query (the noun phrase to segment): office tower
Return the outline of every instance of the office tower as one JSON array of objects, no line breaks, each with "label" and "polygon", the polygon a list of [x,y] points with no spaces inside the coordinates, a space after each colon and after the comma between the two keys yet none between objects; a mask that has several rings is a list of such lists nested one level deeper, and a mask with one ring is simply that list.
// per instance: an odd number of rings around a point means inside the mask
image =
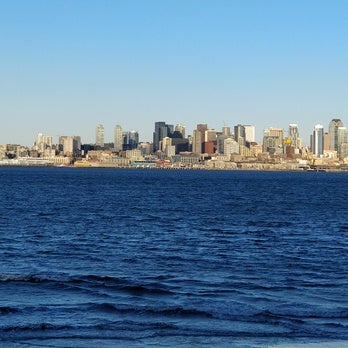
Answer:
[{"label": "office tower", "polygon": [[174,132],[174,126],[172,125],[168,125],[164,122],[160,121],[162,122],[156,122],[155,125],[155,130],[153,134],[153,144],[154,152],[158,151],[160,148],[160,143],[164,137],[171,137]]},{"label": "office tower", "polygon": [[338,128],[344,126],[342,121],[339,119],[332,119],[330,123],[329,124],[329,138],[330,136],[329,150],[334,151],[338,151]]},{"label": "office tower", "polygon": [[236,142],[237,142],[241,145],[245,145],[245,129],[243,125],[239,124],[235,126],[234,127],[234,138]]},{"label": "office tower", "polygon": [[283,129],[270,127],[272,128],[269,128],[264,131],[263,140],[263,150],[264,152],[268,152],[272,154],[278,153],[279,154],[283,152]]},{"label": "office tower", "polygon": [[120,125],[116,125],[114,129],[114,151],[117,152],[118,152],[122,151],[123,147],[123,135],[122,128]]},{"label": "office tower", "polygon": [[100,124],[96,127],[95,138],[95,143],[97,146],[104,147],[104,128],[102,124]]},{"label": "office tower", "polygon": [[213,129],[207,129],[204,134],[204,141],[207,142],[212,141],[216,141],[216,131]]},{"label": "office tower", "polygon": [[222,136],[230,137],[231,135],[230,127],[226,126],[225,125],[222,129]]},{"label": "office tower", "polygon": [[181,124],[177,124],[175,127],[175,131],[181,133],[183,139],[184,138],[185,138],[186,127],[185,126]]},{"label": "office tower", "polygon": [[322,125],[318,124],[316,125],[315,125],[312,138],[312,153],[318,157],[322,157],[324,152],[324,130]]},{"label": "office tower", "polygon": [[238,142],[231,138],[225,138],[223,144],[224,144],[223,149],[223,151],[224,155],[237,154],[239,154],[240,148],[240,146]]},{"label": "office tower", "polygon": [[299,148],[300,146],[299,129],[297,124],[289,124],[289,130],[288,135],[291,142],[290,146],[295,148]]},{"label": "office tower", "polygon": [[328,132],[324,132],[324,151],[329,151],[330,145],[330,137]]},{"label": "office tower", "polygon": [[62,149],[63,153],[63,155],[67,156],[71,156],[78,157],[81,153],[81,137],[79,136],[60,136],[59,139],[59,144]]},{"label": "office tower", "polygon": [[208,129],[207,124],[197,124],[197,128],[195,128],[199,131],[203,132],[203,133]]},{"label": "office tower", "polygon": [[255,142],[255,126],[249,125],[244,125],[243,128],[244,126],[245,142],[246,142],[250,143]]},{"label": "office tower", "polygon": [[281,144],[282,146],[284,133],[283,129],[279,128],[275,128],[271,127],[269,129],[269,135],[272,136],[278,137],[280,142],[280,146]]},{"label": "office tower", "polygon": [[51,149],[52,147],[52,136],[44,135],[41,133],[40,132],[37,136],[37,139],[35,143],[35,148],[39,153],[43,153],[46,149]]},{"label": "office tower", "polygon": [[348,143],[346,142],[347,143],[343,143],[340,145],[339,154],[339,158],[341,159],[348,158]]},{"label": "office tower", "polygon": [[338,146],[343,143],[346,143],[347,141],[347,128],[345,127],[338,127],[337,132],[337,138]]},{"label": "office tower", "polygon": [[221,134],[217,136],[217,151],[219,154],[223,154],[224,152],[224,140],[228,138],[231,138],[231,133],[229,136]]},{"label": "office tower", "polygon": [[[344,158],[344,146],[342,146],[342,145],[347,143],[348,139],[347,127],[338,127],[338,133],[337,131],[338,137],[338,157],[340,158]],[[342,150],[343,148],[343,152]]]},{"label": "office tower", "polygon": [[139,135],[137,131],[130,131],[126,132],[123,132],[123,142],[122,149],[125,150],[130,150],[137,149],[139,142]]},{"label": "office tower", "polygon": [[172,139],[168,137],[164,137],[161,142],[161,151],[164,152],[165,152],[166,147],[171,146],[172,146]]},{"label": "office tower", "polygon": [[202,133],[200,130],[196,129],[197,130],[193,130],[192,141],[192,152],[197,154],[201,154],[202,152]]}]

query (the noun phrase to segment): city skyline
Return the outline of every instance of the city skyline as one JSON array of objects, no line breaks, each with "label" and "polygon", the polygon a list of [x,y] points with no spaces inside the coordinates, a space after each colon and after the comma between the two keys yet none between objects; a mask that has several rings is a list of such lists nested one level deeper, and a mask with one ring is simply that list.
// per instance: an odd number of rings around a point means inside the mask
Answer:
[{"label": "city skyline", "polygon": [[0,91],[2,98],[0,109],[2,124],[0,128],[0,143],[21,143],[30,147],[37,132],[54,135],[79,134],[86,144],[94,141],[95,124],[102,123],[105,128],[105,139],[112,139],[114,125],[119,124],[125,129],[139,131],[142,141],[151,141],[154,123],[161,119],[174,124],[183,123],[190,131],[200,122],[208,123],[212,128],[219,129],[225,124],[232,126],[241,123],[254,125],[257,131],[256,138],[260,142],[264,128],[273,126],[286,129],[289,123],[299,124],[302,139],[307,145],[314,125],[320,122],[326,129],[328,121],[334,118],[347,119],[347,67],[348,50],[345,44],[348,25],[346,18],[348,2],[300,1],[285,2],[180,0],[163,2],[157,0],[124,2],[103,0],[99,1],[81,0],[71,1],[13,0],[3,1],[0,16],[0,30],[5,33],[0,39],[2,50]]},{"label": "city skyline", "polygon": [[[186,136],[192,136],[198,125],[204,124],[208,126],[208,128],[223,133],[224,128],[230,128],[231,135],[235,135],[236,129],[239,125],[254,127],[254,141],[262,145],[265,133],[270,129],[282,129],[284,137],[294,138],[291,129],[293,126],[297,126],[296,137],[301,142],[302,146],[311,147],[311,137],[316,128],[317,124],[323,127],[323,133],[330,133],[330,127],[334,121],[338,120],[340,125],[344,126],[346,124],[344,120],[336,118],[332,118],[327,124],[318,122],[312,126],[311,132],[307,135],[304,136],[302,130],[301,125],[297,123],[289,123],[283,127],[275,127],[274,125],[270,125],[262,129],[261,134],[259,129],[255,129],[255,125],[248,125],[242,122],[234,124],[228,124],[225,122],[220,128],[214,127],[209,123],[199,123],[194,125],[192,129],[188,129],[184,123],[175,123],[168,121],[156,121],[152,126],[152,133],[148,140],[144,138],[141,130],[127,129],[123,126],[122,122],[115,124],[110,128],[104,127],[103,123],[95,124],[93,130],[93,135],[90,141],[86,141],[79,132],[69,135],[77,136],[81,138],[82,143],[87,144],[94,144],[103,147],[105,143],[109,144],[114,143],[115,137],[115,128],[118,128],[119,137],[124,133],[136,132],[139,138],[139,142],[146,142],[153,143],[153,134],[156,129],[156,124],[158,123],[171,124],[175,129],[175,126],[184,127],[184,132],[186,132]],[[18,141],[10,142],[0,142],[0,145],[11,144],[17,144],[28,147],[32,147],[36,141],[38,135],[51,136],[54,143],[58,144],[60,136],[65,136],[69,132],[64,132],[61,134],[49,134],[40,130],[33,134],[31,142],[28,144]]]}]

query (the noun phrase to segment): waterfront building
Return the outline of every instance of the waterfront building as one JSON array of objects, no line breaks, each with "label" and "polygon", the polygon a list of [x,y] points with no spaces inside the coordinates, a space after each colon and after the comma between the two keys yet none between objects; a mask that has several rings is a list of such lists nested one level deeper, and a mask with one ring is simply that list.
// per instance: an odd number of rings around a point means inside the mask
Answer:
[{"label": "waterfront building", "polygon": [[338,151],[338,128],[344,126],[342,121],[341,120],[337,118],[338,119],[332,119],[329,124],[329,138],[330,136],[329,150],[334,151]]},{"label": "waterfront building", "polygon": [[97,146],[104,147],[104,126],[102,124],[98,124],[100,125],[97,125],[95,133],[95,143]]},{"label": "waterfront building", "polygon": [[114,150],[115,152],[119,152],[123,150],[123,133],[122,128],[120,125],[116,125],[114,129]]},{"label": "waterfront building", "polygon": [[324,153],[324,130],[322,125],[320,124],[316,124],[318,125],[315,125],[312,138],[312,153],[319,158],[320,157],[322,157]]}]

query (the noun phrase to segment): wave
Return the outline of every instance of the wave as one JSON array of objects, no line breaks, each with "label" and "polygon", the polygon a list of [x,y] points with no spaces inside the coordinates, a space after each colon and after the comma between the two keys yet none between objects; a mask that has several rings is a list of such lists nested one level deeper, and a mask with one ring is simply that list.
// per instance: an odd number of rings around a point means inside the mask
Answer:
[{"label": "wave", "polygon": [[93,310],[109,312],[115,312],[125,314],[134,314],[157,315],[167,317],[174,316],[189,317],[213,318],[213,314],[207,311],[190,308],[186,308],[178,306],[176,307],[156,308],[147,306],[125,306],[117,305],[110,303],[93,303],[86,305],[85,310]]},{"label": "wave", "polygon": [[142,283],[132,280],[107,276],[88,275],[77,277],[70,277],[64,276],[51,278],[37,275],[10,275],[0,275],[0,283],[19,283],[42,284],[49,284],[56,285],[59,287],[65,286],[69,288],[78,288],[84,290],[91,290],[102,287],[119,291],[127,292],[133,295],[153,294],[156,295],[172,295],[174,292],[166,286],[158,282],[149,282]]},{"label": "wave", "polygon": [[0,309],[0,315],[5,314],[15,313],[19,310],[13,307],[5,306],[1,306]]}]

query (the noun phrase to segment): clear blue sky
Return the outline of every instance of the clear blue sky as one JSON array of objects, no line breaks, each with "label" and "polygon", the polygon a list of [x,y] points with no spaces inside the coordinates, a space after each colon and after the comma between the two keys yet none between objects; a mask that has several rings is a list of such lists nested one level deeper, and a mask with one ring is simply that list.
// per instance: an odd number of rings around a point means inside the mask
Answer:
[{"label": "clear blue sky", "polygon": [[287,129],[289,123],[299,123],[301,136],[306,144],[315,124],[322,123],[326,130],[330,120],[337,116],[348,126],[348,1],[294,0],[290,1],[160,0],[0,0],[0,144],[13,143],[31,145],[39,132],[53,136],[56,142],[58,135],[80,135],[85,143],[94,142],[95,127],[99,123],[104,124],[106,141],[112,141],[113,127],[118,123],[126,130],[139,130],[141,140],[151,141],[155,121],[164,121],[171,124],[184,123],[189,135],[198,123],[205,123],[218,130],[225,124],[231,127],[239,123],[255,125],[259,141],[264,128],[272,126]]}]

